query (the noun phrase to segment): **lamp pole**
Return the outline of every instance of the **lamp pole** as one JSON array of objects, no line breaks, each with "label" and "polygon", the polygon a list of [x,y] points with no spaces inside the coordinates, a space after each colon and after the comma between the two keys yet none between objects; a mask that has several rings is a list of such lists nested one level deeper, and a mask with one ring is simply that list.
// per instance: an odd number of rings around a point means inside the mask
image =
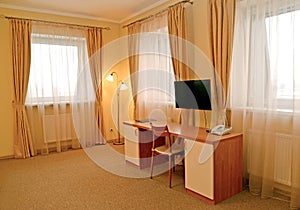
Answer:
[{"label": "lamp pole", "polygon": [[123,142],[121,142],[120,137],[120,116],[119,118],[120,113],[118,112],[120,112],[119,107],[119,100],[120,88],[118,84],[119,83],[117,78],[117,112],[118,120],[117,118],[118,128],[118,140],[117,142],[113,142],[114,145],[121,145],[125,143]]},{"label": "lamp pole", "polygon": [[114,145],[123,145],[124,143],[125,142],[121,142],[120,137],[120,114],[119,105],[119,101],[120,89],[119,84],[120,82],[122,86],[123,84],[121,80],[119,82],[118,78],[118,74],[116,72],[112,72],[107,78],[107,80],[111,81],[112,82],[114,81],[113,77],[114,73],[116,75],[117,95],[117,124],[118,140],[117,142],[113,142]]}]

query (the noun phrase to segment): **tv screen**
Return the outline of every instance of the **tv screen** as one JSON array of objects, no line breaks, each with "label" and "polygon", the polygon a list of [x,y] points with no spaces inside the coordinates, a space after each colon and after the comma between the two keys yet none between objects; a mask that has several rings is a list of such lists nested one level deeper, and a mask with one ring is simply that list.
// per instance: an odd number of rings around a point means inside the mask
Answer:
[{"label": "tv screen", "polygon": [[211,94],[211,88],[210,81],[211,80],[208,79],[204,80],[194,80],[180,81],[176,81],[174,82],[175,90],[175,94],[176,108],[194,109],[203,110],[211,110],[211,102],[210,98]]}]

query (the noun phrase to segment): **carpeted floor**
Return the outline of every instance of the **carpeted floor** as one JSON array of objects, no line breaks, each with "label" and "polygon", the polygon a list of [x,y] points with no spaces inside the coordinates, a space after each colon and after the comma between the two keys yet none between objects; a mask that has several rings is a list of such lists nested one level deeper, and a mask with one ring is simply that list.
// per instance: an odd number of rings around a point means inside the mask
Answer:
[{"label": "carpeted floor", "polygon": [[[258,210],[275,209],[289,209],[288,203],[273,199],[262,199],[252,195],[246,190],[216,205],[212,205],[198,199],[186,193],[184,188],[183,173],[182,167],[178,166],[173,177],[173,189],[168,188],[168,179],[167,174],[155,176],[152,180],[148,178],[129,178],[118,176],[102,169],[89,158],[84,150],[73,150],[65,152],[49,154],[44,156],[38,156],[28,159],[18,159],[0,160],[0,210],[23,209],[144,209],[241,209]],[[117,149],[122,153],[122,148]]]}]

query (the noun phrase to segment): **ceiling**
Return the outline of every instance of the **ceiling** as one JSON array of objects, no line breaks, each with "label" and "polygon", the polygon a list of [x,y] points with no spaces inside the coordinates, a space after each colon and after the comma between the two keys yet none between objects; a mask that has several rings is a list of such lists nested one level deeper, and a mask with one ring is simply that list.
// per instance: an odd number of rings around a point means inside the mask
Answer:
[{"label": "ceiling", "polygon": [[162,4],[171,0],[0,0],[0,7],[15,9],[19,9],[29,11],[46,13],[60,15],[93,19],[101,20],[119,23],[123,22],[139,14]]}]

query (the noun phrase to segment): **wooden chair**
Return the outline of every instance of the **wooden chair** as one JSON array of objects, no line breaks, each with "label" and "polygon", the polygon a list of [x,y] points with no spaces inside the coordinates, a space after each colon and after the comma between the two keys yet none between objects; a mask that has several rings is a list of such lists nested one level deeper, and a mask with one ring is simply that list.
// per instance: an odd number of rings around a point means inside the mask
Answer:
[{"label": "wooden chair", "polygon": [[[153,123],[151,123],[152,133],[152,152],[150,170],[150,178],[152,179],[154,160],[154,156],[157,155],[164,155],[168,157],[169,167],[169,186],[171,189],[171,184],[173,167],[175,167],[175,156],[180,155],[181,155],[183,159],[184,155],[184,149],[182,145],[177,142],[173,144],[172,143],[167,125],[153,125]],[[167,139],[167,144],[160,146],[156,146],[155,141],[156,139],[163,137]]]}]

